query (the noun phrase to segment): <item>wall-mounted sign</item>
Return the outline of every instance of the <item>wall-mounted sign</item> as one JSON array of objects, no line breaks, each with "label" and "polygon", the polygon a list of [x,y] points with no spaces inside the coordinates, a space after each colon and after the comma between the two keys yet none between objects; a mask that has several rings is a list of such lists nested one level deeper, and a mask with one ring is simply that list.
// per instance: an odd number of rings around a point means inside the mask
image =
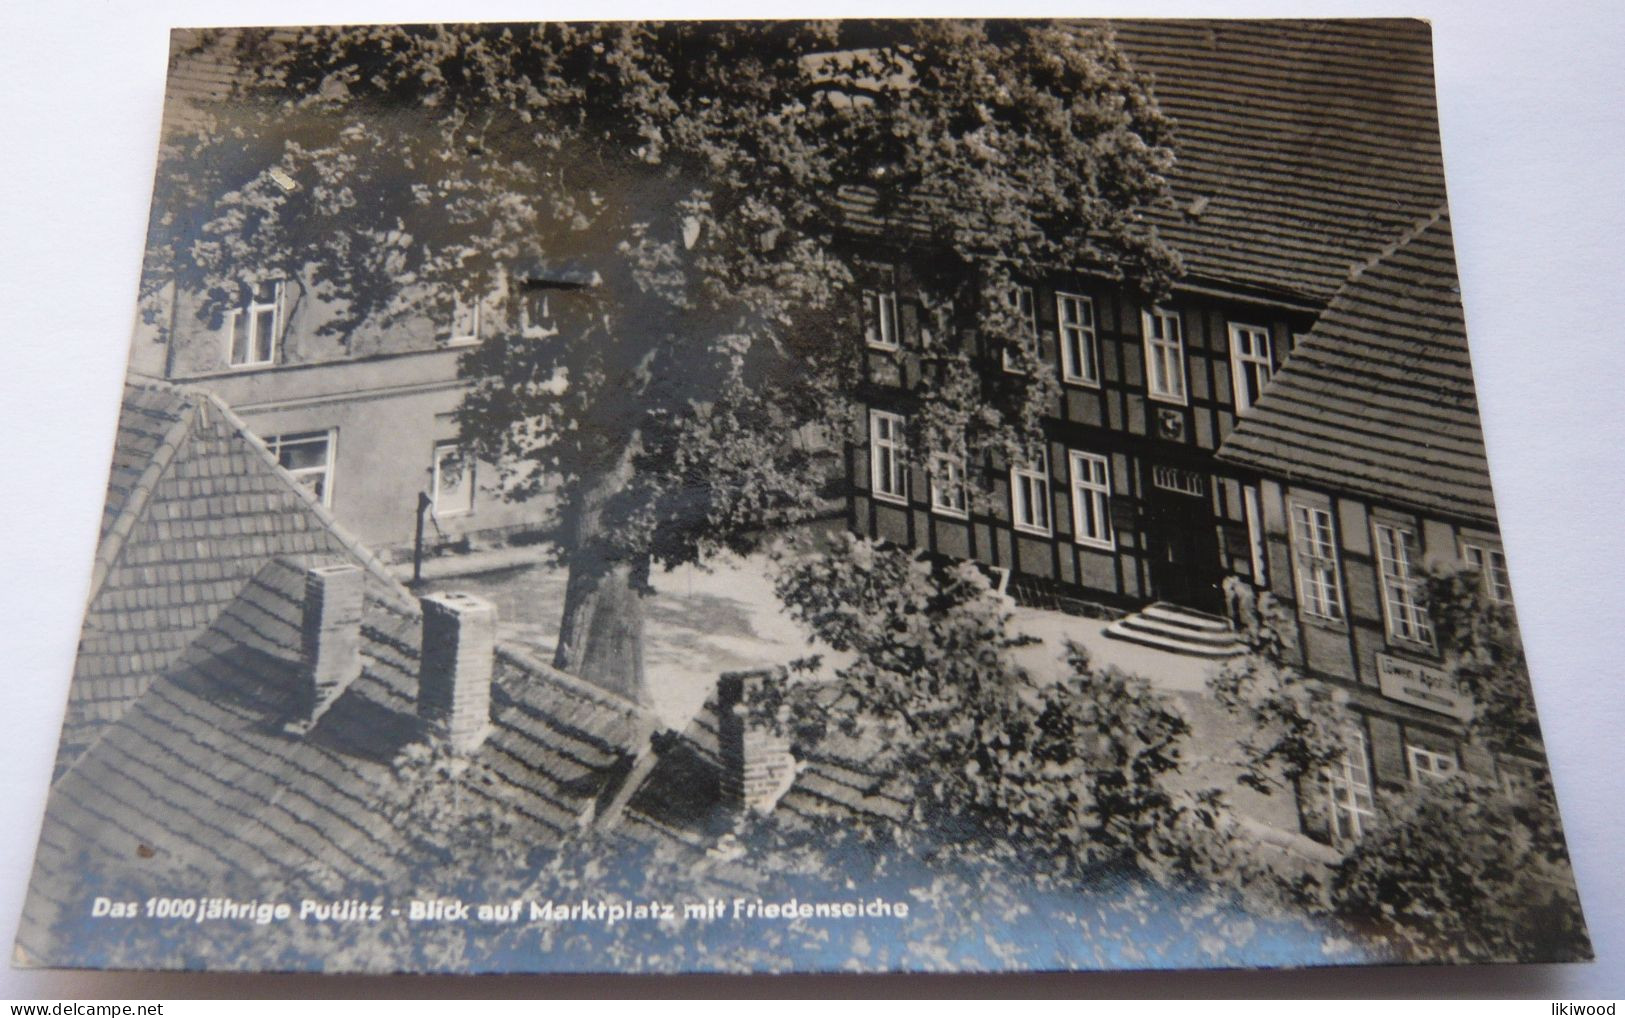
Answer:
[{"label": "wall-mounted sign", "polygon": [[1394,700],[1455,717],[1464,721],[1471,718],[1473,712],[1472,701],[1442,669],[1378,653],[1376,659],[1380,688],[1383,695]]}]

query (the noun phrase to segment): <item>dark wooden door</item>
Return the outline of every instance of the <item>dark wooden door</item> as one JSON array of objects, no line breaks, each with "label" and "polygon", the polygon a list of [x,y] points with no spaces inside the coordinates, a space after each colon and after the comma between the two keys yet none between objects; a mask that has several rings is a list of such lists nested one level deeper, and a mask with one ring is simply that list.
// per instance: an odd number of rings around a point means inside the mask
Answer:
[{"label": "dark wooden door", "polygon": [[1223,576],[1217,525],[1206,497],[1159,490],[1148,485],[1146,528],[1150,578],[1155,597],[1206,612],[1221,614],[1224,610],[1222,587]]}]

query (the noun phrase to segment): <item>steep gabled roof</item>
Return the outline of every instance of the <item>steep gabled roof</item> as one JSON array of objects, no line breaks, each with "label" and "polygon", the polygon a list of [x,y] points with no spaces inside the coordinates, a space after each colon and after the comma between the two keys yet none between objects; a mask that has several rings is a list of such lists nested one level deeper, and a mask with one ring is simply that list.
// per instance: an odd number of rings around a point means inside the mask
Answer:
[{"label": "steep gabled roof", "polygon": [[[227,879],[271,892],[297,883],[345,896],[349,888],[401,878],[425,864],[418,832],[403,828],[398,760],[403,749],[429,737],[416,712],[422,614],[400,604],[385,581],[369,575],[361,627],[362,672],[307,732],[290,733],[300,681],[303,563],[281,558],[265,564],[205,631],[56,782],[48,803],[20,944],[47,963],[58,951],[50,931],[64,909],[82,905],[84,867],[136,874],[147,866],[168,876],[197,875],[203,888]],[[599,803],[647,746],[654,723],[645,710],[510,650],[498,647],[489,734],[470,758],[491,780],[464,783],[467,797],[496,800],[522,827],[511,834],[517,844],[544,848],[592,821]]]},{"label": "steep gabled roof", "polygon": [[1158,107],[1173,120],[1177,163],[1170,180],[1177,208],[1153,216],[1162,236],[1180,252],[1192,277],[1267,288],[1324,301],[1338,291],[1350,268],[1444,200],[1445,190],[1436,107],[1429,25],[1420,20],[1125,20],[1112,22],[1120,45],[1138,70],[1149,75]]},{"label": "steep gabled roof", "polygon": [[1360,494],[1376,499],[1494,526],[1495,513],[1470,364],[1448,216],[1441,208],[1395,240],[1346,284],[1218,452],[1219,458],[1274,476]]},{"label": "steep gabled roof", "polygon": [[163,672],[266,562],[279,555],[343,555],[369,568],[387,596],[404,605],[413,601],[372,554],[344,531],[315,496],[286,473],[253,434],[216,396],[134,377],[126,383],[110,473],[107,498],[58,763],[59,771],[108,721],[115,720],[153,677]]}]

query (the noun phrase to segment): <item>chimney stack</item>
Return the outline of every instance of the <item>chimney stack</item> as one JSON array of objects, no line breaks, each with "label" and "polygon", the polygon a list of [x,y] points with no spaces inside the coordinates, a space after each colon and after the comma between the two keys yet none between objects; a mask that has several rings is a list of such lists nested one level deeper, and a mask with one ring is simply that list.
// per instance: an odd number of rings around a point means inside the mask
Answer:
[{"label": "chimney stack", "polygon": [[480,747],[490,723],[490,697],[495,647],[496,609],[490,602],[469,593],[453,592],[424,596],[420,601],[423,617],[418,714],[440,730],[458,752],[468,752]]},{"label": "chimney stack", "polygon": [[364,592],[364,572],[358,564],[346,563],[306,569],[301,626],[301,684],[295,727],[309,728],[361,672],[360,626]]},{"label": "chimney stack", "polygon": [[775,733],[767,720],[751,718],[749,705],[761,689],[771,683],[785,681],[785,670],[781,668],[723,673],[719,682],[720,729],[719,738],[723,771],[722,792],[724,799],[735,807],[768,814],[794,781],[797,763],[791,753],[788,736]]}]

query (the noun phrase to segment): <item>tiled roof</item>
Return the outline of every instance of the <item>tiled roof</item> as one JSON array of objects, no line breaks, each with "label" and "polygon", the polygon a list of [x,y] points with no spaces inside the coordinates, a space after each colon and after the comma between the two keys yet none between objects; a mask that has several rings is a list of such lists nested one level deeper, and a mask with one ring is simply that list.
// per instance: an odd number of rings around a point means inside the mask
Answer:
[{"label": "tiled roof", "polygon": [[1420,20],[1127,20],[1113,22],[1119,43],[1135,66],[1150,77],[1158,107],[1173,120],[1177,165],[1170,179],[1177,207],[1154,217],[1162,236],[1183,255],[1190,276],[1277,290],[1320,300],[1330,299],[1355,264],[1444,201],[1445,191],[1435,99],[1429,26]]},{"label": "tiled roof", "polygon": [[[82,866],[137,872],[147,864],[165,874],[241,880],[269,891],[296,879],[343,896],[346,888],[389,879],[422,861],[409,856],[416,841],[390,808],[401,791],[394,767],[402,749],[427,735],[416,713],[421,614],[399,604],[386,580],[369,574],[362,623],[362,671],[307,733],[289,734],[299,684],[303,564],[278,558],[266,564],[182,656],[56,782],[49,800],[20,944],[46,962],[59,950],[49,931],[63,907],[82,905]],[[488,766],[492,781],[467,784],[470,797],[499,800],[521,824],[516,842],[544,847],[592,820],[599,801],[648,744],[652,722],[644,710],[510,650],[498,649],[489,735],[470,759]]]},{"label": "tiled roof", "polygon": [[[388,573],[375,557],[341,529],[312,493],[287,475],[241,421],[215,396],[134,378],[126,384],[108,487],[107,503],[75,669],[58,768],[64,767],[108,721],[114,721],[154,676],[162,673],[266,562],[279,555],[350,555],[384,579]],[[406,591],[390,580],[397,601],[411,603]]]},{"label": "tiled roof", "polygon": [[[1330,298],[1352,265],[1445,198],[1428,25],[1419,20],[1160,20],[1111,21],[1130,62],[1149,77],[1160,109],[1173,120],[1177,163],[1170,180],[1177,206],[1151,215],[1160,232],[1182,255],[1192,279],[1271,290],[1318,303]],[[172,125],[178,126],[228,93],[230,57],[222,47],[230,34],[175,33],[168,95]],[[848,190],[836,199],[856,228],[880,231],[924,222],[902,212],[902,225],[875,218],[871,196]],[[202,38],[214,41],[199,50],[191,46]]]},{"label": "tiled roof", "polygon": [[[661,762],[643,788],[631,799],[632,811],[641,822],[663,823],[680,836],[711,838],[732,827],[732,808],[722,804],[721,702],[714,692],[681,735],[661,747]],[[796,778],[776,804],[779,818],[815,822],[861,814],[896,820],[906,816],[911,795],[906,776],[875,774],[876,746],[861,735],[848,735],[833,728],[813,746],[800,748]]]},{"label": "tiled roof", "polygon": [[[1428,26],[1416,20],[1163,20],[1118,20],[1110,23],[1131,63],[1149,78],[1159,109],[1173,121],[1176,164],[1169,178],[1174,207],[1151,210],[1150,221],[1184,260],[1188,281],[1267,291],[1317,304],[1331,298],[1349,271],[1393,235],[1443,202],[1445,193]],[[874,213],[873,196],[849,189],[837,198],[852,223],[861,230],[925,229],[925,219],[905,209],[884,220]]]},{"label": "tiled roof", "polygon": [[1222,459],[1278,477],[1359,493],[1388,502],[1494,525],[1495,512],[1472,378],[1448,217],[1441,208],[1395,240],[1346,284],[1218,452]]}]

